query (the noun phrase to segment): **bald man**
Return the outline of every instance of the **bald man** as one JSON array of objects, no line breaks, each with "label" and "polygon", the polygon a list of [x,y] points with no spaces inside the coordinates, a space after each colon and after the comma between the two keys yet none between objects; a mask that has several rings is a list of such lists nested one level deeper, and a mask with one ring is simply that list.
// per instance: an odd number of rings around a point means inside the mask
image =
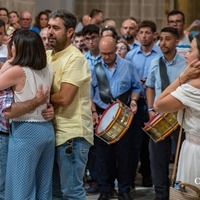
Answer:
[{"label": "bald man", "polygon": [[[92,80],[92,89],[91,96],[93,103],[92,107],[93,117],[94,122],[98,123],[98,117],[108,106],[110,102],[108,100],[112,95],[113,100],[116,98],[121,99],[118,97],[122,95],[128,96],[130,93],[130,99],[127,98],[124,102],[128,106],[129,106],[134,115],[137,111],[137,101],[139,98],[142,89],[136,72],[134,67],[132,63],[122,58],[116,54],[116,42],[112,37],[106,36],[100,40],[99,46],[101,57],[101,61],[95,65],[95,67],[91,69],[93,79]],[[132,200],[132,199],[129,193],[130,191],[130,175],[132,171],[130,162],[134,152],[131,152],[131,148],[132,140],[134,140],[134,136],[132,133],[132,125],[130,127],[123,137],[116,143],[109,145],[98,137],[95,138],[95,144],[97,149],[99,168],[98,180],[97,180],[100,193],[98,200],[110,200],[113,188],[113,184],[116,176],[118,180],[118,188],[119,192],[118,197],[119,200]],[[109,98],[105,100],[100,93],[102,89],[98,86],[102,84],[100,80],[101,78],[105,80],[106,76],[108,83],[107,87],[110,88],[111,96],[107,93],[106,96]],[[96,67],[101,69],[104,73],[104,77],[96,71]]]},{"label": "bald man", "polygon": [[137,47],[141,45],[140,44],[135,38],[137,34],[138,28],[138,26],[136,20],[133,18],[128,18],[123,21],[121,26],[120,31],[121,34],[123,39],[129,44],[130,48],[130,50],[132,50]]},{"label": "bald man", "polygon": [[36,27],[32,26],[32,16],[30,12],[28,11],[24,11],[20,14],[19,25],[20,23],[20,28],[22,28],[32,30],[37,33],[39,34],[40,30]]}]

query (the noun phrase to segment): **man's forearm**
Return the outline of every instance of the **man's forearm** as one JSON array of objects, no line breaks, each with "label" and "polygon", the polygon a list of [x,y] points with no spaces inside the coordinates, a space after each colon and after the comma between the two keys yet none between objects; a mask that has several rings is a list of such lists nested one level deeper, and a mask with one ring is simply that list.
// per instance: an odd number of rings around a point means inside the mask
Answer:
[{"label": "man's forearm", "polygon": [[18,117],[30,112],[31,112],[37,108],[39,106],[43,104],[47,103],[49,95],[49,89],[47,88],[44,90],[42,85],[40,85],[37,90],[35,99],[29,100],[28,100],[24,102],[13,103],[12,106],[6,109],[5,108],[4,117],[6,118],[10,118],[10,119]]},{"label": "man's forearm", "polygon": [[155,89],[153,88],[147,87],[146,90],[147,104],[149,108],[153,107],[155,95]]},{"label": "man's forearm", "polygon": [[27,113],[34,111],[40,104],[37,100],[36,97],[35,99],[29,100],[24,102],[14,103],[9,108],[5,109],[4,116],[6,118],[10,119],[14,118],[19,117]]}]

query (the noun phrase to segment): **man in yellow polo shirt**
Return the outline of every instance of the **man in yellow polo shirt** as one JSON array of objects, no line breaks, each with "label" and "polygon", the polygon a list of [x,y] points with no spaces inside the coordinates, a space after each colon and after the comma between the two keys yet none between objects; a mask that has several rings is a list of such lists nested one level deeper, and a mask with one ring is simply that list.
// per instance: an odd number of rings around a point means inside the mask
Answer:
[{"label": "man in yellow polo shirt", "polygon": [[89,148],[93,142],[93,128],[90,99],[90,82],[91,80],[90,71],[86,60],[80,51],[71,44],[71,39],[74,33],[77,21],[74,15],[64,10],[58,10],[51,13],[48,25],[48,37],[49,43],[53,50],[47,52],[47,58],[49,63],[53,70],[54,76],[51,97],[51,101],[55,109],[55,118],[54,120],[56,136],[56,147],[55,162],[53,186],[53,199],[66,199],[87,200],[83,186],[83,177],[88,155]]}]

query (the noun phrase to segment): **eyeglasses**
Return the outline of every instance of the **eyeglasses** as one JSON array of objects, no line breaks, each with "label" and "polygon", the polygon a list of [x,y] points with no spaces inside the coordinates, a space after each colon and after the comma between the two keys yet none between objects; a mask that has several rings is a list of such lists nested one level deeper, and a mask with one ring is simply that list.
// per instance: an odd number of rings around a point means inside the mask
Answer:
[{"label": "eyeglasses", "polygon": [[30,21],[32,19],[28,18],[19,18],[23,21]]},{"label": "eyeglasses", "polygon": [[175,24],[181,25],[180,24],[184,21],[181,20],[178,20],[174,21],[169,21],[168,24],[172,24],[170,25]]},{"label": "eyeglasses", "polygon": [[91,37],[89,37],[91,38],[87,37],[84,39],[86,43],[87,42],[91,42],[89,41],[96,42],[98,37],[94,36]]},{"label": "eyeglasses", "polygon": [[117,47],[117,49],[125,51],[126,50],[128,49],[124,46],[119,46],[121,47]]},{"label": "eyeglasses", "polygon": [[0,14],[1,17],[9,16],[7,14]]},{"label": "eyeglasses", "polygon": [[67,144],[67,146],[65,152],[69,157],[72,153],[73,149],[73,140],[71,139],[66,142]]}]

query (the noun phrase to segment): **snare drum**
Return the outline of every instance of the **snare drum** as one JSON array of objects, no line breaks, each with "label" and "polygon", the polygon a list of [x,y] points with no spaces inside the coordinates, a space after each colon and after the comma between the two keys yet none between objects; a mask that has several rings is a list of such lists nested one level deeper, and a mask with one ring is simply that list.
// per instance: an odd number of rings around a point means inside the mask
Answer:
[{"label": "snare drum", "polygon": [[175,130],[179,127],[179,125],[177,121],[177,113],[168,113],[164,114],[158,114],[152,119],[147,123],[143,129],[156,143],[161,141],[165,139],[168,136]]},{"label": "snare drum", "polygon": [[121,102],[117,101],[117,102],[112,103],[103,113],[96,127],[96,131],[95,135],[102,139],[104,141],[108,144],[112,144],[120,140],[124,134],[125,134],[129,127],[132,121],[133,117],[133,113],[131,113],[130,108],[125,105]]}]

